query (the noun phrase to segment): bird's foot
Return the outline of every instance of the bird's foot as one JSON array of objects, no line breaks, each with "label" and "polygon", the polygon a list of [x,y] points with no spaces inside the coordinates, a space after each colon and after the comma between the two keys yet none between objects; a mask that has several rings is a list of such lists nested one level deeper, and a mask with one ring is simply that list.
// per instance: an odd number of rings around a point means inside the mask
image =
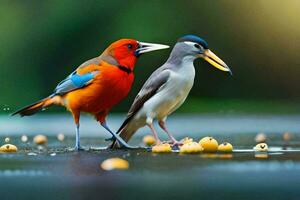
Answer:
[{"label": "bird's foot", "polygon": [[[117,149],[130,150],[147,149],[145,147],[139,146],[132,146],[126,143],[126,145],[120,144],[120,142],[118,141],[116,141],[117,144],[115,148],[114,147],[113,149]],[[111,149],[113,148],[112,147],[113,146],[108,146],[107,149]]]},{"label": "bird's foot", "polygon": [[171,144],[173,150],[179,150],[180,148],[181,145],[182,147],[183,143],[179,141],[176,141]]},{"label": "bird's foot", "polygon": [[90,147],[89,150],[94,151],[99,151],[106,150],[109,148],[105,147]]},{"label": "bird's foot", "polygon": [[76,146],[72,148],[68,148],[68,151],[84,151],[89,149],[87,148],[85,148],[79,145],[76,145]]},{"label": "bird's foot", "polygon": [[75,150],[78,151],[84,151],[86,149],[81,146],[75,146]]},{"label": "bird's foot", "polygon": [[175,140],[171,140],[167,141],[164,143],[168,143],[173,146],[178,146],[176,147],[181,146],[183,145],[183,142]]},{"label": "bird's foot", "polygon": [[172,146],[182,146],[183,144],[183,143],[179,141],[174,141],[176,142],[172,143]]},{"label": "bird's foot", "polygon": [[164,142],[166,141],[161,141],[160,139],[156,139],[154,146],[155,145],[160,145],[164,143],[168,143],[168,141]]},{"label": "bird's foot", "polygon": [[113,136],[114,140],[115,140],[119,143],[120,149],[129,149],[133,150],[134,149],[139,149],[142,147],[136,146],[132,146],[130,145],[126,142],[118,135],[115,135]]},{"label": "bird's foot", "polygon": [[136,149],[136,147],[131,146],[126,142],[117,134],[111,131],[108,126],[107,126],[105,122],[100,124],[107,130],[107,131],[111,133],[113,140],[115,140],[120,144],[121,148],[130,149]]}]

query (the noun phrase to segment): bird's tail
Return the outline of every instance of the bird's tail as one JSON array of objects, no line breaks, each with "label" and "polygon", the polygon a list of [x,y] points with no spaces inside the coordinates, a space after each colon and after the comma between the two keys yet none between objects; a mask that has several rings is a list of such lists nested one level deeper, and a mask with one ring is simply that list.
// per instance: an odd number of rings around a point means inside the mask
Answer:
[{"label": "bird's tail", "polygon": [[[135,133],[140,127],[133,124],[134,123],[130,123],[128,124],[121,130],[120,134],[119,134],[122,139],[126,142],[128,142]],[[114,140],[111,145],[110,148],[114,149],[118,148],[122,148],[121,147],[117,141],[115,140]]]},{"label": "bird's tail", "polygon": [[34,114],[54,104],[55,100],[54,101],[55,95],[50,95],[49,97],[45,98],[27,106],[21,109],[16,111],[16,112],[11,115],[17,115],[17,114],[21,116],[21,117],[25,116],[29,116]]}]

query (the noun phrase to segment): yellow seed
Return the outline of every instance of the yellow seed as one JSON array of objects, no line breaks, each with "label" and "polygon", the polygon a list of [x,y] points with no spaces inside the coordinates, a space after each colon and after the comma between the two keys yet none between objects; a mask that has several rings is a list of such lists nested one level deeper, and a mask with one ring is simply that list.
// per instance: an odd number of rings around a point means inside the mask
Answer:
[{"label": "yellow seed", "polygon": [[8,137],[5,138],[5,143],[8,143],[10,140],[10,138]]},{"label": "yellow seed", "polygon": [[283,140],[286,141],[290,141],[291,139],[291,133],[287,132],[286,131],[283,135]]},{"label": "yellow seed", "polygon": [[22,143],[23,142],[27,142],[28,141],[28,137],[26,135],[22,135],[21,138]]},{"label": "yellow seed", "polygon": [[39,145],[43,145],[43,144],[47,143],[47,137],[43,135],[37,135],[33,138],[33,142]]},{"label": "yellow seed", "polygon": [[19,151],[18,150],[18,149],[15,145],[9,144],[4,144],[6,145],[2,145],[0,148],[0,152],[5,152],[10,153]]},{"label": "yellow seed", "polygon": [[201,154],[200,157],[203,158],[218,158],[218,155],[214,153],[203,153],[205,154]]},{"label": "yellow seed", "polygon": [[170,145],[171,144],[166,143],[164,144],[159,144],[152,147],[152,152],[155,153],[168,153],[172,151],[172,149]]},{"label": "yellow seed", "polygon": [[255,142],[260,143],[266,142],[267,138],[266,134],[262,133],[258,133],[255,138]]},{"label": "yellow seed", "polygon": [[261,143],[257,144],[254,148],[255,151],[265,152],[268,151],[268,145],[265,143]]},{"label": "yellow seed", "polygon": [[212,137],[206,137],[202,138],[199,142],[199,143],[203,148],[205,152],[216,152],[218,148],[218,142]]},{"label": "yellow seed", "polygon": [[57,135],[57,139],[60,141],[63,141],[65,139],[65,135],[62,133],[61,133]]},{"label": "yellow seed", "polygon": [[224,153],[232,152],[233,151],[233,147],[230,143],[226,142],[223,143],[218,146],[218,151],[221,152],[226,152]]},{"label": "yellow seed", "polygon": [[220,154],[217,156],[221,159],[229,159],[233,158],[233,155],[230,153],[223,153],[225,154]]},{"label": "yellow seed", "polygon": [[255,156],[255,158],[265,159],[268,158],[268,154],[266,153],[256,153]]},{"label": "yellow seed", "polygon": [[148,146],[151,146],[155,144],[156,142],[155,138],[151,135],[147,135],[143,137],[143,143]]},{"label": "yellow seed", "polygon": [[198,153],[203,151],[203,149],[201,145],[199,143],[195,142],[191,142],[183,144],[180,148],[180,153]]},{"label": "yellow seed", "polygon": [[106,160],[101,163],[101,168],[104,170],[114,170],[118,169],[120,170],[124,170],[129,168],[129,165],[128,161],[125,160],[120,158],[111,158]]},{"label": "yellow seed", "polygon": [[193,138],[185,137],[185,138],[180,141],[184,144],[187,144],[193,142]]}]

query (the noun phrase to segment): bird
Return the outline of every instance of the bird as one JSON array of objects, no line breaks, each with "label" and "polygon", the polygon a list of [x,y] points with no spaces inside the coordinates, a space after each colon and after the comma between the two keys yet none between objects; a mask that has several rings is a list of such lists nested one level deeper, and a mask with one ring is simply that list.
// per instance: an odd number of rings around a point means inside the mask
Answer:
[{"label": "bird", "polygon": [[[194,61],[198,58],[202,58],[216,68],[223,71],[228,72],[232,75],[230,68],[208,48],[208,43],[203,39],[195,35],[186,35],[179,38],[166,62],[160,67],[154,71],[144,84],[134,100],[127,114],[126,118],[116,133],[125,141],[128,142],[133,135],[137,132],[137,130],[145,126],[149,127],[156,141],[156,144],[160,144],[161,142],[153,125],[153,121],[157,120],[159,125],[165,133],[169,136],[171,144],[176,145],[180,144],[169,131],[166,125],[166,118],[170,115],[184,103],[194,83],[195,74]],[[110,147],[113,148],[120,148],[119,144],[114,140]]]},{"label": "bird", "polygon": [[112,108],[123,99],[126,97],[131,89],[134,79],[134,75],[133,71],[137,60],[139,56],[145,53],[157,50],[169,48],[169,46],[160,44],[141,42],[134,39],[121,39],[114,42],[105,49],[101,55],[86,61],[82,64],[72,73],[65,79],[59,83],[52,94],[47,97],[21,109],[11,115],[30,116],[53,105],[65,106],[72,114],[76,127],[76,142],[74,150],[84,150],[80,143],[80,134],[79,130],[80,126],[80,114],[83,112],[92,114],[102,127],[112,134],[113,138],[116,138],[120,144],[127,148],[131,148],[129,145],[109,128],[106,122],[106,118]]}]

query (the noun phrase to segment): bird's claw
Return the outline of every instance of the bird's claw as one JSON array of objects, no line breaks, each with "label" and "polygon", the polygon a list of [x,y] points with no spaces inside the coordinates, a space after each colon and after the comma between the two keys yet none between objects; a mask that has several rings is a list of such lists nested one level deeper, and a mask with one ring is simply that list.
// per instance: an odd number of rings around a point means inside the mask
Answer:
[{"label": "bird's claw", "polygon": [[67,149],[67,150],[72,152],[75,151],[84,151],[88,150],[88,149],[81,146],[74,146],[76,147],[71,148],[73,147]]},{"label": "bird's claw", "polygon": [[183,145],[183,142],[175,140],[170,140],[163,143],[167,143],[171,145],[172,146],[178,146],[176,147],[181,146]]},{"label": "bird's claw", "polygon": [[183,144],[183,143],[178,141],[176,142],[175,142],[171,145],[174,146],[182,146]]},{"label": "bird's claw", "polygon": [[[117,147],[118,145],[117,149],[131,150],[146,149],[147,149],[147,148],[140,146],[132,146],[126,143],[125,144],[127,145],[125,145],[121,143],[117,140],[116,142],[118,143]],[[110,148],[112,147],[107,147]]]},{"label": "bird's claw", "polygon": [[75,149],[77,151],[84,151],[86,149],[81,146],[75,146],[74,150]]}]

